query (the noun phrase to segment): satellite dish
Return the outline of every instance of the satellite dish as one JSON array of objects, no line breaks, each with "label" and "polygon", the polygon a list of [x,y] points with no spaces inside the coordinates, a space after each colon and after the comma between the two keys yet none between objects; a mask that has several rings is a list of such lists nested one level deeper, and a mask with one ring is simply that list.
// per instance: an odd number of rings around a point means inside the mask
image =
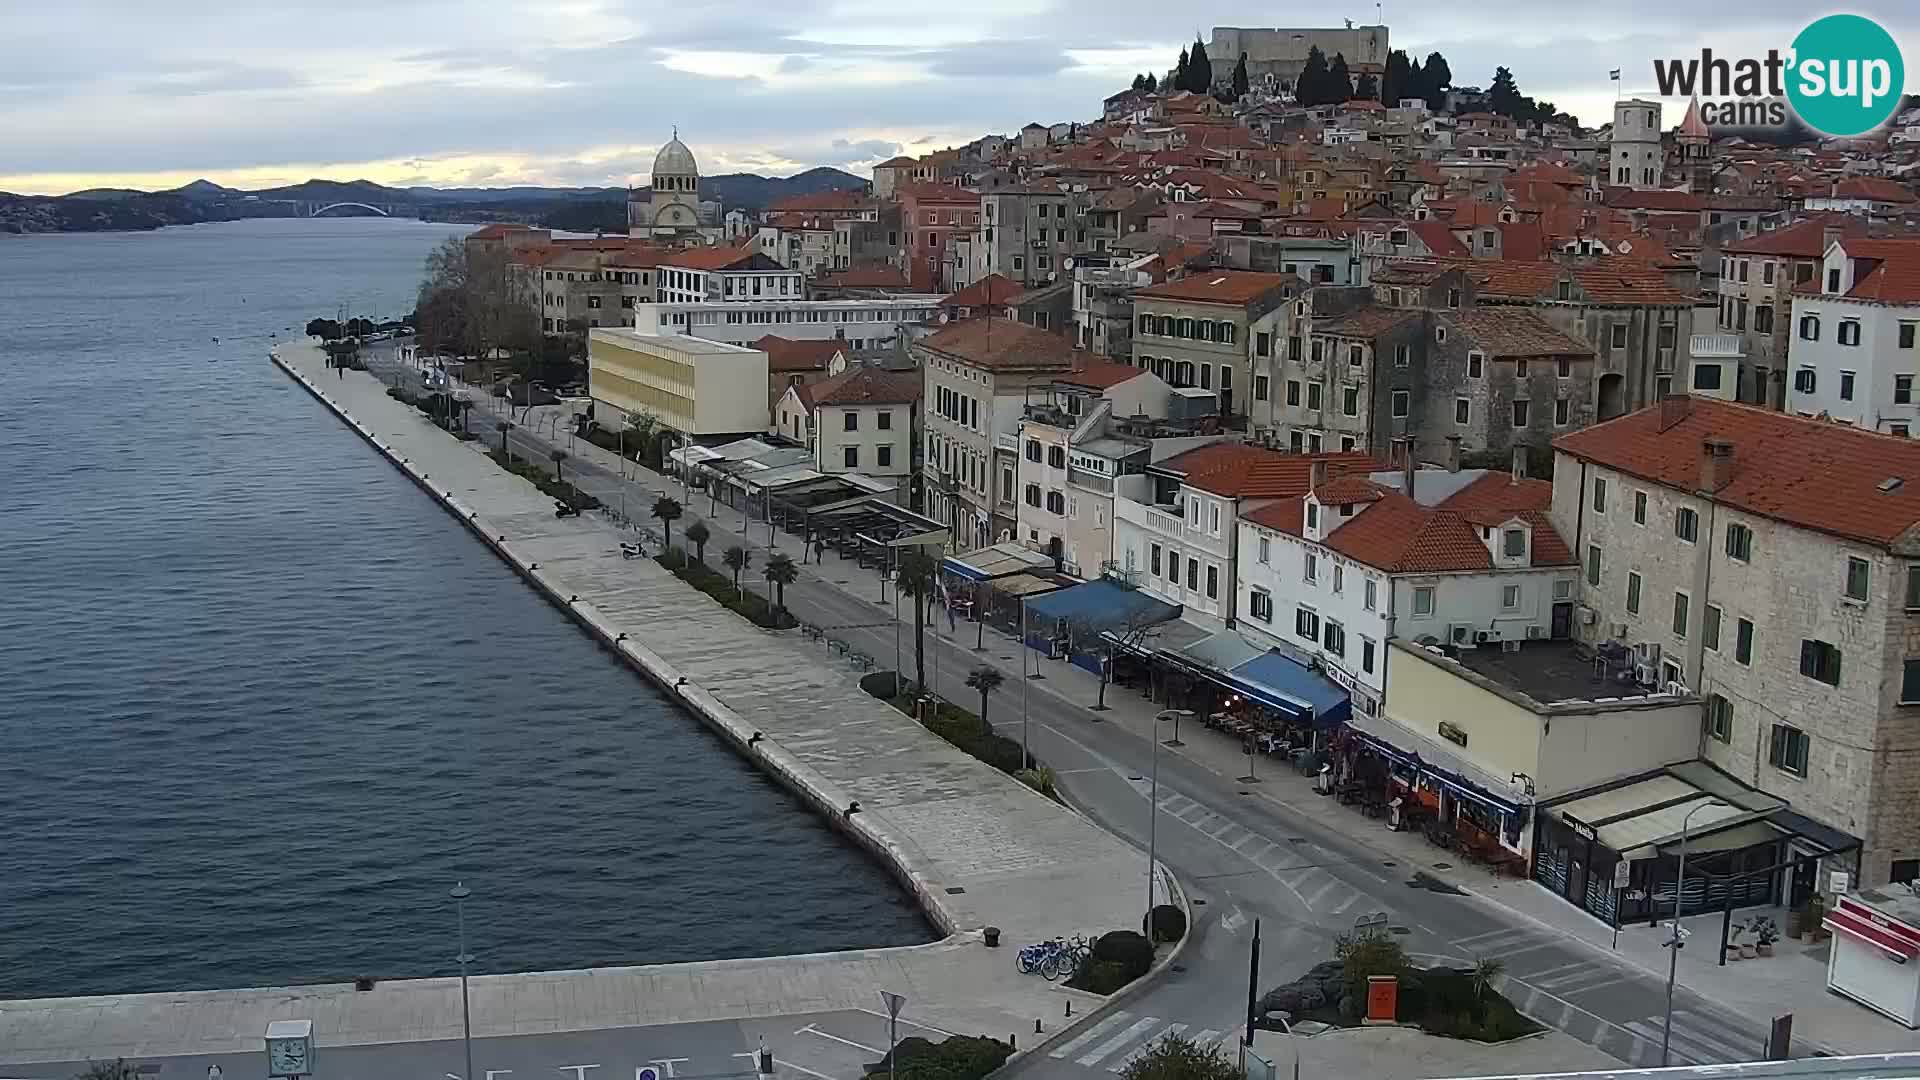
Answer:
[{"label": "satellite dish", "polygon": [[950,317],[948,313],[943,311],[938,315],[938,322],[943,325],[947,323]]},{"label": "satellite dish", "polygon": [[1062,265],[1066,270],[1070,271],[1074,269],[1076,264],[1074,258],[1069,256],[1063,259]]}]

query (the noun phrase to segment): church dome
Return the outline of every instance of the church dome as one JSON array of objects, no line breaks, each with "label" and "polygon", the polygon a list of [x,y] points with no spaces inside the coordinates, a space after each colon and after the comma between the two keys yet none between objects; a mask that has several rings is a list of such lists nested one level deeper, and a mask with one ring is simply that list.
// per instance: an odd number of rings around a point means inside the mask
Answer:
[{"label": "church dome", "polygon": [[690,150],[678,139],[677,135],[659,151],[653,164],[652,173],[653,177],[668,176],[698,176],[697,164]]}]

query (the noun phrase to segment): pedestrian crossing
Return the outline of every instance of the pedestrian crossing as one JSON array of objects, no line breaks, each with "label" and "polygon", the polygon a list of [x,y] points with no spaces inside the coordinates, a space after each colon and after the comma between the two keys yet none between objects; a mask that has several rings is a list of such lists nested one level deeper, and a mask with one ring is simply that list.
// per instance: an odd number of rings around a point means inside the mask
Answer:
[{"label": "pedestrian crossing", "polygon": [[1203,1050],[1221,1047],[1229,1032],[1210,1028],[1195,1030],[1188,1024],[1122,1010],[1115,1010],[1072,1038],[1049,1050],[1047,1055],[1053,1059],[1070,1060],[1083,1067],[1118,1074],[1166,1038],[1185,1037]]},{"label": "pedestrian crossing", "polygon": [[1381,906],[1360,890],[1336,877],[1326,867],[1342,861],[1341,857],[1299,838],[1277,839],[1252,831],[1184,796],[1165,793],[1158,804],[1162,812],[1188,826],[1226,850],[1253,863],[1276,880],[1307,909],[1317,914],[1337,916],[1370,912]]}]

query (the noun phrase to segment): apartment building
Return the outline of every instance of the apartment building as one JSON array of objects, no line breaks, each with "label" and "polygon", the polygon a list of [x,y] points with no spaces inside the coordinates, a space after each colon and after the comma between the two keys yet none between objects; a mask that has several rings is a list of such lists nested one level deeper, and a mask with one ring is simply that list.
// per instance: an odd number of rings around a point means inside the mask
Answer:
[{"label": "apartment building", "polygon": [[813,455],[814,469],[829,474],[856,473],[908,483],[914,474],[922,377],[917,371],[891,371],[868,365],[855,365],[822,381],[789,385],[774,407],[775,432],[802,443]]},{"label": "apartment building", "polygon": [[1077,346],[1099,357],[1126,360],[1132,359],[1133,313],[1132,293],[1153,283],[1151,268],[1159,257],[1150,254],[1137,256],[1118,263],[1089,266],[1076,265],[1073,274],[1072,315]]},{"label": "apartment building", "polygon": [[[1920,562],[1912,539],[1920,522],[1920,446],[1912,441],[1746,405],[1679,396],[1558,440],[1550,520],[1584,563],[1574,632],[1588,645],[1631,648],[1641,683],[1679,684],[1706,700],[1700,754],[1710,763],[1841,837],[1821,845],[1803,835],[1791,840],[1790,855],[1809,856],[1858,842],[1859,851],[1827,859],[1829,868],[1852,870],[1863,887],[1920,876],[1920,819],[1911,810],[1920,794]],[[1793,897],[1803,897],[1814,876],[1809,863],[1791,883]]]},{"label": "apartment building", "polygon": [[1785,407],[1801,416],[1823,416],[1848,425],[1910,438],[1920,418],[1914,384],[1920,369],[1920,239],[1840,239],[1829,246],[1814,278],[1796,289],[1792,302],[1791,380]]},{"label": "apartment building", "polygon": [[922,294],[892,294],[873,299],[837,300],[777,300],[717,301],[636,304],[631,323],[645,334],[677,333],[745,345],[769,333],[793,340],[837,339],[856,352],[892,348],[903,332],[931,323],[936,317],[940,297]]},{"label": "apartment building", "polygon": [[619,428],[633,414],[650,414],[673,431],[695,437],[763,432],[768,428],[767,357],[761,350],[680,335],[662,336],[642,334],[627,328],[592,329],[588,339],[588,392],[594,403],[595,417],[604,427]]},{"label": "apartment building", "polygon": [[1286,304],[1295,296],[1299,281],[1288,275],[1226,270],[1201,271],[1180,279],[1133,292],[1134,321],[1132,361],[1134,366],[1152,370],[1173,386],[1206,388],[1217,394],[1221,416],[1244,415],[1254,374],[1250,362],[1259,335],[1272,342]]},{"label": "apartment building", "polygon": [[910,346],[923,375],[925,451],[921,471],[928,515],[948,524],[960,551],[1011,540],[1015,535],[1018,503],[1011,483],[1014,458],[1019,451],[1018,428],[1028,401],[1074,366],[1070,339],[1026,325],[988,317],[954,322]]},{"label": "apartment building", "polygon": [[1819,278],[1826,249],[1843,238],[1865,238],[1867,226],[1860,219],[1837,214],[1821,214],[1770,232],[1722,246],[1716,288],[1719,301],[1717,332],[1738,335],[1737,375],[1731,388],[1735,400],[1784,408],[1790,379],[1788,361],[1792,340],[1790,316],[1795,290]]},{"label": "apartment building", "polygon": [[1047,183],[994,191],[980,195],[980,218],[971,246],[973,261],[970,282],[994,273],[1029,287],[1045,284],[1068,273],[1067,261],[1081,250],[1090,250],[1084,214],[1084,196],[1077,202],[1055,183]]},{"label": "apartment building", "polygon": [[749,244],[739,248],[701,248],[678,252],[662,260],[657,274],[656,293],[662,303],[743,302],[769,300],[805,301],[805,274],[788,268]]},{"label": "apartment building", "polygon": [[1331,475],[1371,471],[1377,464],[1365,454],[1295,455],[1237,443],[1221,442],[1193,449],[1147,466],[1140,475],[1122,476],[1116,486],[1114,559],[1130,571],[1143,590],[1169,603],[1183,606],[1186,620],[1217,629],[1236,619],[1237,567],[1236,556],[1240,519],[1279,500],[1297,497],[1309,491],[1315,463],[1323,464]]},{"label": "apartment building", "polygon": [[1572,552],[1546,517],[1552,485],[1504,471],[1456,469],[1404,469],[1330,479],[1322,474],[1307,494],[1273,503],[1241,519],[1238,558],[1240,628],[1258,643],[1282,649],[1304,662],[1314,661],[1350,693],[1354,709],[1366,716],[1378,715],[1386,697],[1386,641],[1399,636],[1420,644],[1468,647],[1569,636],[1578,566]]},{"label": "apartment building", "polygon": [[908,183],[896,186],[895,195],[900,206],[902,242],[899,257],[915,289],[921,291],[949,291],[956,287],[949,262],[950,249],[958,238],[971,238],[979,224],[981,213],[980,194],[948,184]]}]

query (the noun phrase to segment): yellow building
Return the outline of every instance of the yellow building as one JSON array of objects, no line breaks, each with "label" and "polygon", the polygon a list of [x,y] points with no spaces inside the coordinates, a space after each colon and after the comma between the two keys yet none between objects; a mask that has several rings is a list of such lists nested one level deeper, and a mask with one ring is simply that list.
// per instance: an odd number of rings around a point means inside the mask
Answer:
[{"label": "yellow building", "polygon": [[589,336],[588,387],[600,425],[618,428],[633,413],[651,414],[670,429],[692,437],[766,431],[768,424],[768,355],[762,350],[684,335],[650,336],[625,328],[592,329]]}]

